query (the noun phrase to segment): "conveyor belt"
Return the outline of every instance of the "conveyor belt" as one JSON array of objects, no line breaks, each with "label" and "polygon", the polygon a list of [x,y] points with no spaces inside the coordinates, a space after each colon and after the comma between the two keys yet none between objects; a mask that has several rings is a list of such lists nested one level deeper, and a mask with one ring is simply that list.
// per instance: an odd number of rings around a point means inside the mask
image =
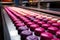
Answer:
[{"label": "conveyor belt", "polygon": [[46,14],[55,15],[56,16],[60,16],[60,12],[49,10],[45,9],[41,9],[29,7],[20,7],[22,8],[32,10],[45,13]]},{"label": "conveyor belt", "polygon": [[[46,12],[42,11],[44,9],[41,9],[41,11],[36,9],[37,8],[25,7],[20,7],[22,8],[33,12],[37,13],[48,16],[60,19],[60,16],[58,14],[54,14],[54,11],[51,11],[53,13],[50,13],[50,11],[48,13],[45,9]],[[58,12],[57,11],[57,13],[58,13]]]},{"label": "conveyor belt", "polygon": [[60,17],[58,16],[52,15],[45,13],[32,10],[29,10],[39,14],[45,15],[50,17],[54,17],[55,18],[60,19]]},{"label": "conveyor belt", "polygon": [[[20,40],[20,37],[19,36],[21,36],[21,40],[27,40],[27,39],[30,40],[31,39],[32,40],[32,39],[36,39],[36,40],[51,40],[56,38],[60,40],[60,37],[59,36],[60,34],[59,33],[60,31],[59,30],[60,30],[60,26],[59,25],[60,24],[60,20],[57,19],[57,18],[52,18],[52,17],[49,18],[45,16],[44,18],[44,15],[41,14],[38,14],[37,12],[28,11],[29,10],[21,9],[21,8],[17,8],[17,7],[8,7],[8,6],[7,7],[4,7],[5,11],[3,9],[4,13],[3,13],[3,16],[4,16],[3,18],[4,18],[6,26],[5,28],[7,27],[8,36],[6,32],[7,37],[9,37],[8,40],[10,39],[10,40]],[[7,14],[5,13],[6,10]],[[18,35],[18,32],[19,32],[19,35]],[[39,17],[37,17],[38,15]],[[14,34],[12,34],[13,32]],[[5,34],[5,31],[4,34]],[[9,14],[7,15],[7,14]],[[11,20],[13,20],[11,21]],[[14,22],[12,23],[12,22]],[[14,26],[14,25],[16,25]],[[16,30],[16,29],[18,29]],[[24,30],[24,29],[26,29]],[[17,31],[19,31],[17,32]],[[37,32],[39,32],[37,33]],[[57,32],[59,32],[57,33]],[[56,35],[56,34],[58,34]],[[14,35],[12,36],[12,35]],[[31,35],[33,35],[31,36]],[[35,36],[37,36],[35,37]],[[7,38],[6,39],[7,40]],[[10,18],[9,17],[10,17]],[[56,25],[57,24],[57,25]],[[54,29],[54,30],[53,30]],[[6,31],[6,30],[5,30]],[[52,31],[51,31],[52,30]],[[11,34],[12,34],[12,35]],[[16,36],[17,35],[17,36]],[[34,36],[34,37],[33,36]]]}]

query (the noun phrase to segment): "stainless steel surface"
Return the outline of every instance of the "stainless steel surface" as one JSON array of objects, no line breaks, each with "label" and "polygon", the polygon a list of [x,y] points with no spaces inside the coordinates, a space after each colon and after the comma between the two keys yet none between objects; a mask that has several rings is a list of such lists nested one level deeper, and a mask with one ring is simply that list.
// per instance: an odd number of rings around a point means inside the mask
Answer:
[{"label": "stainless steel surface", "polygon": [[18,32],[15,27],[11,20],[5,11],[4,9],[2,15],[3,16],[5,24],[4,29],[4,40],[20,40],[20,35],[18,35]]}]

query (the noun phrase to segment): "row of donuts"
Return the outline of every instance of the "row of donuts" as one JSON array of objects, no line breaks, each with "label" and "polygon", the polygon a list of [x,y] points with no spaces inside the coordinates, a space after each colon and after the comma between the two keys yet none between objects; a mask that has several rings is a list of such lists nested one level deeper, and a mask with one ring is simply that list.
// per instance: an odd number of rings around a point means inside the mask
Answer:
[{"label": "row of donuts", "polygon": [[[26,12],[25,14],[27,14],[27,15],[24,15],[23,13],[20,13],[19,17],[18,14],[15,11],[12,10],[9,7],[10,11],[12,11],[12,13],[14,13],[15,16],[20,18],[27,25],[28,28],[30,28],[30,30],[35,32],[35,35],[42,35],[41,37],[42,37],[41,40],[51,40],[53,38],[52,34],[55,34],[57,30],[58,31],[59,29],[57,27],[54,27],[54,26],[53,27],[52,26],[50,27],[50,23],[49,23],[49,26],[48,23],[46,23],[48,21],[47,19],[45,19],[45,17],[42,18],[40,19],[40,18],[37,18],[31,15],[28,15]],[[50,36],[48,36],[47,38],[44,37],[45,35],[50,35]],[[47,31],[47,30],[50,30],[48,32],[44,32],[45,30]],[[54,22],[55,24],[56,20],[52,22],[52,23]],[[16,23],[19,23],[19,21],[18,22],[16,21]],[[21,24],[17,24],[18,25],[17,27]],[[42,34],[45,34],[45,35],[42,35]],[[48,37],[50,37],[49,39]],[[51,32],[49,33],[49,32]],[[51,33],[53,33],[51,34]],[[18,10],[18,9],[17,9]],[[17,16],[16,15],[17,15]],[[14,18],[15,19],[15,18]],[[23,20],[22,19],[23,19]],[[44,20],[43,19],[44,19]],[[49,20],[50,21],[50,20]],[[39,23],[39,24],[38,23]],[[38,24],[38,25],[37,24]],[[49,28],[48,28],[49,27]],[[60,31],[59,32],[60,32]],[[59,35],[58,35],[59,36]],[[59,38],[59,37],[58,37]],[[48,39],[47,39],[48,38]]]},{"label": "row of donuts", "polygon": [[[60,23],[58,19],[53,19],[51,20],[52,17],[48,17],[48,19],[47,18],[45,18],[46,16],[43,17],[43,18],[41,18],[41,19],[39,18],[41,20],[45,21],[43,22],[42,25],[43,28],[47,29],[47,27],[49,32],[53,34],[56,34],[56,31],[59,29],[60,29]],[[38,23],[41,26],[41,21],[39,21],[37,18],[36,20],[32,16],[29,17],[27,13],[25,13],[25,18],[27,16],[28,18],[33,19],[33,21],[37,23],[38,22]],[[43,24],[44,22],[47,22],[48,24]],[[21,9],[19,10],[19,9],[16,9],[20,11]],[[50,27],[50,23],[52,26]],[[53,31],[55,29],[55,32]],[[23,16],[24,14],[22,13]],[[25,11],[25,10],[24,11]],[[50,19],[49,18],[50,18]],[[49,19],[49,20],[48,20]],[[33,23],[32,23],[33,24]],[[49,28],[48,28],[49,27]]]},{"label": "row of donuts", "polygon": [[18,32],[21,37],[21,40],[39,40],[38,37],[33,35],[33,34],[25,24],[19,19],[15,16],[6,8],[5,9],[12,20],[16,27],[17,30],[18,28]]}]

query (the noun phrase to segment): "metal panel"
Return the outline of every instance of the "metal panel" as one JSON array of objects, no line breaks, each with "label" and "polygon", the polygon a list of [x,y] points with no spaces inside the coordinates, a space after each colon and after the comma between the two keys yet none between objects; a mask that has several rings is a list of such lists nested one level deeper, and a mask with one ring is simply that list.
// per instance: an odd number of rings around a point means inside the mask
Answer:
[{"label": "metal panel", "polygon": [[2,14],[3,22],[4,28],[3,26],[4,32],[4,40],[20,40],[20,36],[19,36],[17,31],[14,25],[9,17],[5,11],[4,9]]}]

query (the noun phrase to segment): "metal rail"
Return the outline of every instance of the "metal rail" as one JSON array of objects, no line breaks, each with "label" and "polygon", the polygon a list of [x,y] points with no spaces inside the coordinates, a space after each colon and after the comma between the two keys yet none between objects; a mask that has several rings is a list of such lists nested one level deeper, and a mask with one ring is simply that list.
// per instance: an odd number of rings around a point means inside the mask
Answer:
[{"label": "metal rail", "polygon": [[4,40],[20,40],[20,35],[18,35],[18,33],[14,25],[11,20],[7,14],[5,10],[2,11],[3,24],[4,37]]}]

